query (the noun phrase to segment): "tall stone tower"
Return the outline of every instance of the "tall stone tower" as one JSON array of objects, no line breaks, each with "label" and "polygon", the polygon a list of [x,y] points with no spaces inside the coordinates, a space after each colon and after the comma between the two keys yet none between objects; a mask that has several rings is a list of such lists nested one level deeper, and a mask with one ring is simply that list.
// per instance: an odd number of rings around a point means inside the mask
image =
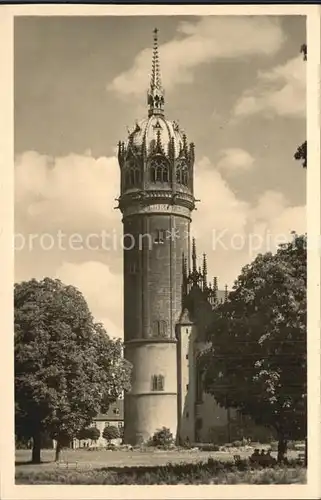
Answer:
[{"label": "tall stone tower", "polygon": [[124,330],[125,356],[133,365],[131,392],[125,395],[125,415],[124,438],[127,443],[135,444],[146,440],[158,429],[164,426],[171,429],[173,435],[177,436],[178,406],[176,325],[182,311],[182,300],[184,291],[183,271],[190,253],[190,231],[191,213],[194,208],[193,184],[194,144],[188,144],[186,136],[177,123],[166,119],[164,108],[165,102],[160,73],[157,30],[155,29],[150,85],[147,95],[146,117],[136,123],[125,142],[119,142],[118,156],[121,174],[121,193],[118,206],[123,216],[124,246]]}]

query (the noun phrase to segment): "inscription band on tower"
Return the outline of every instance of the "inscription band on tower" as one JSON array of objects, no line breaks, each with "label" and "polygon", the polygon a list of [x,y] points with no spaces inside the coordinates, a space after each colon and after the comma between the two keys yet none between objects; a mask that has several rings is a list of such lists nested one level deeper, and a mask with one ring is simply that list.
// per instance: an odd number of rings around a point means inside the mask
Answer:
[{"label": "inscription band on tower", "polygon": [[191,220],[191,212],[189,208],[177,205],[170,205],[163,203],[165,204],[154,204],[142,206],[129,206],[124,209],[123,213],[123,217],[134,215],[155,214],[162,214],[177,215],[185,217]]}]

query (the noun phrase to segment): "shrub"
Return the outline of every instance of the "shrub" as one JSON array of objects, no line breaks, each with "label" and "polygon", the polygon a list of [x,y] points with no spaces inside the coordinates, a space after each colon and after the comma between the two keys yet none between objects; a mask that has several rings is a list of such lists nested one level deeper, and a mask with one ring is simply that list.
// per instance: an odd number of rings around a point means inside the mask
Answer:
[{"label": "shrub", "polygon": [[169,428],[163,427],[163,428],[156,431],[154,435],[152,437],[149,444],[156,447],[167,448],[173,445],[174,443],[174,438]]},{"label": "shrub", "polygon": [[208,441],[214,444],[222,445],[226,442],[228,438],[226,429],[222,426],[214,426],[209,429]]},{"label": "shrub", "polygon": [[234,441],[232,444],[233,446],[237,448],[242,446],[242,442],[240,441]]},{"label": "shrub", "polygon": [[116,448],[115,444],[109,443],[108,444],[106,447],[107,452],[108,451],[112,451],[116,450]]},{"label": "shrub", "polygon": [[209,451],[207,452],[216,451],[220,451],[220,446],[216,444],[207,443],[205,444],[200,444],[198,448],[203,451]]},{"label": "shrub", "polygon": [[103,438],[107,440],[107,441],[111,441],[113,439],[118,439],[120,436],[119,430],[117,427],[113,426],[106,426],[104,429],[103,434]]}]

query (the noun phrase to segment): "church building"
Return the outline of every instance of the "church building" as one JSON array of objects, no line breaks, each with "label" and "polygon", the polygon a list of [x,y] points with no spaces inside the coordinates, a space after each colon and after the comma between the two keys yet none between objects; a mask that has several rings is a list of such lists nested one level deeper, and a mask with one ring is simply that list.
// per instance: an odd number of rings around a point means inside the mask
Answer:
[{"label": "church building", "polygon": [[213,441],[213,433],[217,432],[226,435],[225,442],[229,440],[230,412],[218,406],[213,397],[203,392],[201,375],[198,370],[197,361],[199,352],[206,347],[205,333],[213,308],[227,297],[227,290],[218,290],[217,278],[208,281],[206,255],[198,263],[195,240],[191,241],[190,230],[195,203],[194,192],[194,178],[195,148],[177,122],[168,120],[165,116],[165,96],[161,81],[157,30],[154,30],[154,41],[151,76],[147,99],[146,117],[136,123],[124,142],[119,142],[118,155],[121,177],[119,208],[122,214],[124,241],[124,354],[133,366],[131,391],[125,395],[124,408],[124,441],[132,445],[146,441],[161,427],[169,428],[178,441],[192,443]]}]

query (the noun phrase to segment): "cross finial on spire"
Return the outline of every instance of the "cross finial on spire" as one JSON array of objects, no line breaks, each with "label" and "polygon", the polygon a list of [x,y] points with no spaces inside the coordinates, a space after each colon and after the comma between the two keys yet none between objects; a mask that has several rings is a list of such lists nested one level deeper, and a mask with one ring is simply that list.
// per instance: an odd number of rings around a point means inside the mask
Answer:
[{"label": "cross finial on spire", "polygon": [[161,82],[160,69],[159,58],[158,35],[158,30],[156,27],[153,32],[153,45],[152,68],[150,86],[148,93],[149,116],[156,115],[164,115],[164,92],[162,88]]}]

